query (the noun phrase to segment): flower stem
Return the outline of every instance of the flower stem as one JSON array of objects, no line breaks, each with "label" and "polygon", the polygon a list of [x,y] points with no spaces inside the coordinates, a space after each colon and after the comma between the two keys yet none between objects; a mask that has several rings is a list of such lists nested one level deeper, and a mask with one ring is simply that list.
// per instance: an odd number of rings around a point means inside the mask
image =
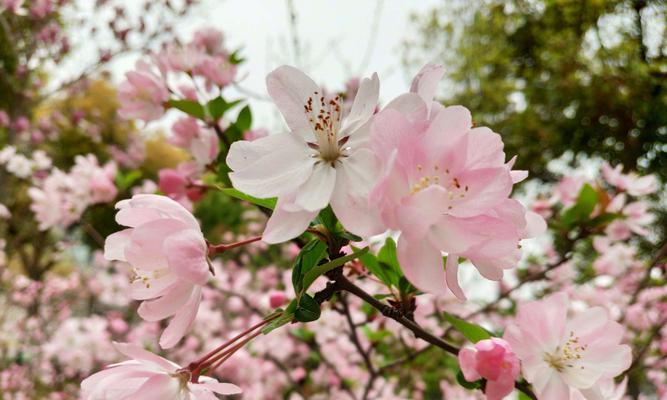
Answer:
[{"label": "flower stem", "polygon": [[228,244],[218,244],[216,245],[208,243],[208,254],[210,258],[218,254],[220,254],[228,250],[239,247],[261,240],[262,236],[257,236],[237,242]]}]

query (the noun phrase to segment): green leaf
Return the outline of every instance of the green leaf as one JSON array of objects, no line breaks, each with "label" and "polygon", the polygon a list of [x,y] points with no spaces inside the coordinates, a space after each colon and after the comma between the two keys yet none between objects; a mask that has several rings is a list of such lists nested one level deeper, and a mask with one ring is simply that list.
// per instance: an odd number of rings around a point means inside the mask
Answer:
[{"label": "green leaf", "polygon": [[598,202],[599,198],[598,194],[593,187],[586,183],[581,189],[574,205],[564,211],[561,218],[561,223],[566,227],[568,227],[575,223],[584,221],[588,219]]},{"label": "green leaf", "polygon": [[319,319],[321,313],[320,304],[315,301],[311,296],[305,293],[300,297],[296,310],[294,314],[296,320],[300,322],[310,322]]},{"label": "green leaf", "polygon": [[250,129],[252,125],[252,114],[249,106],[247,105],[243,108],[242,108],[237,117],[235,124],[238,129],[242,132],[244,132]]},{"label": "green leaf", "polygon": [[303,282],[304,280],[304,275],[313,269],[320,261],[326,257],[326,245],[318,239],[314,239],[302,248],[295,261],[292,273],[292,282],[298,299],[305,290]]},{"label": "green leaf", "polygon": [[456,376],[457,382],[463,387],[467,389],[473,390],[481,388],[481,380],[475,381],[476,382],[471,382],[467,381],[463,375],[463,373],[459,370]]},{"label": "green leaf", "polygon": [[274,209],[277,201],[277,199],[275,198],[260,199],[246,194],[239,191],[233,188],[225,188],[219,187],[219,190],[223,193],[231,197],[250,202],[251,203],[267,209]]},{"label": "green leaf", "polygon": [[467,339],[476,344],[478,341],[491,338],[492,336],[489,332],[480,326],[463,320],[453,316],[447,313],[444,313],[444,316],[447,321],[451,323],[453,327],[463,334]]},{"label": "green leaf", "polygon": [[357,258],[362,255],[368,252],[368,246],[356,252],[352,253],[348,255],[335,259],[325,264],[317,265],[308,271],[304,272],[302,292],[305,292],[316,279],[320,276],[333,269],[346,263],[347,262]]},{"label": "green leaf", "polygon": [[245,58],[241,57],[240,53],[241,49],[238,49],[234,51],[230,56],[229,62],[234,65],[240,64],[241,63],[245,61]]},{"label": "green leaf", "polygon": [[262,328],[261,332],[265,335],[272,331],[293,321],[295,315],[292,313],[285,312],[283,315],[272,321],[268,324]]},{"label": "green leaf", "polygon": [[336,227],[338,220],[330,206],[328,206],[321,210],[317,217],[317,222],[321,223],[330,232],[336,232]]},{"label": "green leaf", "polygon": [[610,223],[616,219],[623,217],[623,214],[619,213],[604,213],[592,219],[591,218],[590,225],[593,227],[599,227],[608,225]]},{"label": "green leaf", "polygon": [[169,100],[167,104],[170,107],[175,108],[193,117],[204,120],[206,115],[205,109],[201,104],[196,101],[192,100]]},{"label": "green leaf", "polygon": [[[368,271],[382,281],[385,285],[390,286],[394,285],[391,268],[386,264],[379,262],[376,256],[370,253],[366,253],[359,257],[360,262],[368,269]],[[357,248],[353,247],[356,252]]]},{"label": "green leaf", "polygon": [[217,121],[223,116],[225,112],[232,108],[241,102],[241,100],[235,100],[231,102],[227,102],[223,97],[220,96],[209,101],[206,106],[206,110],[208,111],[208,115],[215,121]]},{"label": "green leaf", "polygon": [[420,291],[418,289],[409,282],[405,276],[401,276],[399,280],[398,289],[399,287],[399,292],[402,294],[412,294],[417,293]]},{"label": "green leaf", "polygon": [[115,179],[115,183],[117,187],[121,192],[126,190],[130,188],[136,181],[142,177],[142,172],[139,170],[133,170],[125,174],[121,171],[116,175]]},{"label": "green leaf", "polygon": [[339,233],[339,236],[352,242],[359,242],[363,240],[361,237],[351,233],[347,231],[344,231]]}]

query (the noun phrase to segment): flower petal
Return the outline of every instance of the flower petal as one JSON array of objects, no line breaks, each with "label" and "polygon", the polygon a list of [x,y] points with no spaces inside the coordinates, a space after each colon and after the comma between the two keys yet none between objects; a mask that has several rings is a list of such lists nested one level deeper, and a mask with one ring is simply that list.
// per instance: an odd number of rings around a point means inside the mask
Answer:
[{"label": "flower petal", "polygon": [[129,358],[143,363],[145,365],[166,372],[172,372],[181,367],[166,359],[146,350],[142,347],[135,344],[127,343],[113,342],[114,348],[119,352]]},{"label": "flower petal", "polygon": [[445,274],[442,255],[438,249],[429,245],[427,241],[421,240],[411,240],[405,235],[400,235],[397,246],[397,255],[401,268],[410,282],[420,289],[435,294],[443,294],[447,292],[446,285]]},{"label": "flower petal", "polygon": [[309,224],[317,215],[318,211],[311,211],[295,209],[293,205],[281,198],[278,202],[267,224],[263,234],[262,240],[271,244],[284,242],[292,239],[302,234],[307,228]]},{"label": "flower petal", "polygon": [[[311,130],[304,108],[309,97],[314,99],[318,96],[322,96],[323,92],[313,80],[297,68],[285,65],[277,68],[268,75],[266,79],[267,89],[269,94],[281,112],[287,124],[293,132],[297,132],[305,130]],[[314,106],[318,105],[320,101],[312,101]]]},{"label": "flower petal", "polygon": [[446,281],[447,285],[452,292],[459,300],[464,301],[467,299],[459,284],[458,279],[458,256],[450,253],[447,258],[445,269],[446,275]]},{"label": "flower petal", "polygon": [[104,258],[107,260],[113,260],[126,261],[125,255],[125,251],[126,247],[130,244],[130,236],[133,229],[129,228],[112,234],[107,237],[105,241],[104,248]]},{"label": "flower petal", "polygon": [[307,211],[318,211],[324,208],[329,204],[336,182],[336,169],[332,167],[330,163],[320,162],[313,167],[311,176],[298,188],[294,203]]},{"label": "flower petal", "polygon": [[376,72],[374,73],[371,78],[364,78],[361,82],[352,106],[350,112],[347,117],[342,131],[348,133],[354,132],[367,122],[373,115],[377,107],[379,92],[379,87],[380,83]]},{"label": "flower petal", "polygon": [[[282,133],[269,136],[252,142],[242,141],[234,142],[230,148],[228,159],[237,167],[229,176],[235,188],[250,195],[262,198],[276,197],[292,192],[308,178],[316,161],[311,155],[311,151],[303,140],[290,133]],[[274,146],[269,148],[265,140],[271,138],[268,142]]]},{"label": "flower petal", "polygon": [[173,315],[190,299],[194,286],[186,281],[180,281],[161,297],[154,300],[146,301],[142,302],[137,311],[140,317],[145,320],[150,322],[159,321]]},{"label": "flower petal", "polygon": [[168,349],[174,347],[183,337],[190,328],[197,314],[201,298],[201,287],[195,286],[188,301],[176,314],[162,334],[159,341],[160,346],[164,349]]},{"label": "flower petal", "polygon": [[170,268],[175,274],[193,284],[200,285],[205,285],[210,276],[207,255],[207,245],[201,231],[197,230],[190,229],[180,231],[168,236],[164,241],[162,247]]}]

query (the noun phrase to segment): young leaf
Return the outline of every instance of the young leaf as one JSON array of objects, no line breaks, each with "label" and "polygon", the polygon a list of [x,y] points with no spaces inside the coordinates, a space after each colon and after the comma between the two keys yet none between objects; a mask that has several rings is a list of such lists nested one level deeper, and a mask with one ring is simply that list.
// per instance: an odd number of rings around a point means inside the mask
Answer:
[{"label": "young leaf", "polygon": [[304,275],[312,270],[326,255],[326,245],[322,242],[320,240],[314,239],[304,246],[297,257],[292,272],[292,281],[297,298],[305,291],[304,286]]},{"label": "young leaf", "polygon": [[232,108],[241,102],[241,100],[235,100],[231,102],[227,102],[224,98],[220,96],[209,101],[206,106],[206,110],[208,111],[208,115],[215,121],[217,121],[223,116],[225,112]]},{"label": "young leaf", "polygon": [[300,322],[309,322],[317,320],[321,316],[320,304],[315,301],[310,295],[304,293],[300,298],[296,310],[294,314],[296,320]]},{"label": "young leaf", "polygon": [[170,107],[175,108],[193,117],[200,119],[205,119],[206,113],[204,108],[201,104],[196,101],[190,100],[169,100],[167,104]]},{"label": "young leaf", "polygon": [[447,313],[444,313],[444,316],[447,321],[451,323],[453,327],[463,334],[467,339],[474,343],[478,342],[478,341],[491,338],[492,336],[489,332],[480,326],[463,320],[455,317]]},{"label": "young leaf", "polygon": [[566,228],[577,222],[582,222],[588,219],[598,202],[599,198],[597,191],[588,184],[585,184],[581,189],[574,205],[564,211],[561,218],[562,223]]},{"label": "young leaf", "polygon": [[313,267],[308,272],[304,271],[304,274],[302,282],[302,292],[305,292],[316,279],[320,276],[333,269],[346,263],[347,262],[357,258],[362,255],[368,252],[368,246],[356,252],[352,253],[348,255],[335,259],[325,264],[317,265]]},{"label": "young leaf", "polygon": [[233,188],[220,188],[221,192],[231,197],[246,201],[264,208],[270,209],[274,209],[277,201],[277,199],[275,198],[260,199],[246,194],[239,191]]},{"label": "young leaf", "polygon": [[235,124],[238,129],[242,132],[244,132],[250,129],[252,125],[252,114],[250,109],[247,105],[243,108],[242,108],[237,117]]}]

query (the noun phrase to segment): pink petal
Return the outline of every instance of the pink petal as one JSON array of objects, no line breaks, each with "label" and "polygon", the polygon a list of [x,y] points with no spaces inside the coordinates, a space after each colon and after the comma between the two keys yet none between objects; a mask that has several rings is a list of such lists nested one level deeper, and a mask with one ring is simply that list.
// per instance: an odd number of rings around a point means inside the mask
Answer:
[{"label": "pink petal", "polygon": [[161,375],[156,375],[148,379],[136,392],[132,394],[131,399],[152,400],[157,400],[176,399],[180,397],[179,394],[181,390],[179,381],[177,379],[165,374],[159,374]]},{"label": "pink petal", "polygon": [[384,110],[393,110],[397,111],[410,121],[423,121],[427,119],[428,115],[428,105],[418,94],[412,93],[405,93],[407,94],[400,95],[387,104]]},{"label": "pink petal", "polygon": [[168,373],[174,371],[180,367],[176,364],[161,357],[151,352],[150,352],[139,346],[134,344],[126,343],[113,342],[114,348],[122,354],[129,358],[142,362],[144,365],[164,371]]},{"label": "pink petal", "polygon": [[140,317],[145,320],[150,322],[159,321],[169,317],[177,313],[191,297],[194,286],[186,281],[180,281],[161,297],[154,300],[142,302],[137,311]]},{"label": "pink petal", "polygon": [[174,347],[183,337],[190,328],[197,314],[201,298],[201,287],[195,286],[188,301],[176,314],[162,334],[159,343],[163,349],[168,349]]},{"label": "pink petal", "polygon": [[130,244],[130,236],[133,229],[125,229],[125,230],[114,233],[108,236],[105,241],[104,248],[104,258],[107,260],[113,260],[126,261],[125,255],[125,251],[126,247]]},{"label": "pink petal", "polygon": [[242,393],[242,389],[237,386],[233,384],[228,383],[214,382],[208,381],[210,382],[204,382],[200,384],[200,385],[205,387],[216,393],[223,395],[233,395]]},{"label": "pink petal", "polygon": [[163,242],[165,238],[173,233],[189,228],[186,224],[179,220],[175,219],[158,219],[141,225],[133,229],[130,236],[130,244],[125,250],[125,258],[133,267],[144,270],[153,270],[167,267],[167,263],[163,250]]},{"label": "pink petal", "polygon": [[132,282],[130,294],[131,298],[137,300],[143,300],[155,298],[162,295],[172,287],[179,279],[177,275],[170,273],[154,278],[151,272],[141,272],[146,274],[149,279],[148,281],[138,279]]},{"label": "pink petal", "polygon": [[410,92],[418,94],[426,104],[430,104],[434,98],[437,87],[438,84],[445,72],[444,67],[433,63],[429,63],[424,66],[414,78],[411,84]]},{"label": "pink petal", "polygon": [[193,284],[200,285],[205,285],[210,276],[209,268],[207,258],[207,245],[201,231],[189,229],[177,232],[170,235],[165,239],[162,246],[162,250],[166,257],[171,271]]},{"label": "pink petal", "polygon": [[445,268],[447,285],[452,292],[459,300],[464,301],[467,299],[461,288],[458,281],[458,256],[450,253],[447,259]]},{"label": "pink petal", "polygon": [[460,368],[465,378],[469,382],[473,382],[477,380],[481,379],[481,377],[477,371],[476,351],[469,347],[465,347],[460,350],[458,355],[458,359]]},{"label": "pink petal", "polygon": [[445,274],[442,255],[438,249],[431,246],[424,240],[411,240],[405,235],[400,235],[397,246],[397,254],[400,265],[408,280],[418,288],[425,291],[436,294],[443,294],[447,292],[445,282]]}]

